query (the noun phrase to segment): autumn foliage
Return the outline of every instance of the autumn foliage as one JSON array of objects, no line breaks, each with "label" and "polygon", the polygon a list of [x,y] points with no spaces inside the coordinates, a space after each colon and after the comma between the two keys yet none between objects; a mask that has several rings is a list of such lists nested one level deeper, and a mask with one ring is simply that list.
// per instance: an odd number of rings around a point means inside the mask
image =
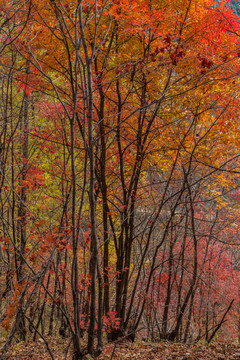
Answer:
[{"label": "autumn foliage", "polygon": [[47,341],[47,336],[54,335],[71,338],[73,360],[82,359],[86,353],[98,356],[102,353],[104,339],[109,341],[128,338],[134,341],[135,336],[153,341],[166,340],[190,343],[203,339],[209,342],[217,336],[224,340],[239,337],[239,170],[239,142],[240,136],[238,99],[239,79],[239,20],[224,0],[219,5],[211,0],[123,0],[69,0],[21,0],[15,3],[1,0],[0,45],[1,86],[0,167],[0,256],[1,260],[0,315],[1,325],[7,339],[1,354],[3,360],[13,338],[43,340],[53,360],[55,356]]}]

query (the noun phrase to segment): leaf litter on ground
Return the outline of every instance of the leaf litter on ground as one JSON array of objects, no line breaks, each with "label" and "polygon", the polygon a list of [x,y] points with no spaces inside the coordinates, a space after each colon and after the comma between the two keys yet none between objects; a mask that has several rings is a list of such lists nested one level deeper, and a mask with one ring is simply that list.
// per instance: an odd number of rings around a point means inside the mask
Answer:
[{"label": "leaf litter on ground", "polygon": [[[240,359],[240,343],[236,342],[219,342],[215,341],[210,344],[202,343],[191,345],[187,344],[175,343],[164,341],[158,343],[154,343],[139,341],[133,343],[129,341],[125,341],[117,343],[105,343],[102,354],[98,358],[98,360],[235,360]],[[51,358],[42,339],[38,339],[37,341],[16,342],[12,344],[6,357],[6,360],[50,360]],[[54,360],[70,360],[72,356],[71,346],[66,357],[66,350],[69,346],[69,339],[62,340],[60,339],[51,337],[47,339],[51,350],[54,356]],[[0,340],[1,346],[5,343],[2,337]],[[94,357],[86,356],[86,360],[94,359]]]}]

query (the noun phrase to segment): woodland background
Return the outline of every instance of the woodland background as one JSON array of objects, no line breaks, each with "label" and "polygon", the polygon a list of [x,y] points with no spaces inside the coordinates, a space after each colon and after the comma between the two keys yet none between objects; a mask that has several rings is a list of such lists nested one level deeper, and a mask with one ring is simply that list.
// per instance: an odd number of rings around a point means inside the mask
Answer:
[{"label": "woodland background", "polygon": [[239,6],[237,2],[202,0],[38,0],[0,0],[0,7],[0,261],[0,326],[4,341],[0,359],[6,359],[10,345],[20,341],[40,341],[45,345],[51,359],[57,359],[57,351],[49,339],[53,337],[69,341],[65,350],[73,360],[81,359],[87,354],[98,356],[110,346],[107,341],[144,339],[153,343],[162,340],[193,344],[201,339],[209,343],[214,339],[235,340],[240,339],[240,310],[239,193],[240,156],[239,89],[240,55]]}]

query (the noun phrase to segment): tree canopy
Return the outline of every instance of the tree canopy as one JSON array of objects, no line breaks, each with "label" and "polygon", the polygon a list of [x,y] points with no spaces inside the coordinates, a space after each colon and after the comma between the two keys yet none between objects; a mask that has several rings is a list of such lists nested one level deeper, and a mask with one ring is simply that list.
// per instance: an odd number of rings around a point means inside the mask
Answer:
[{"label": "tree canopy", "polygon": [[165,340],[184,342],[192,342],[204,339],[209,343],[218,333],[223,339],[239,336],[239,155],[240,128],[239,123],[239,20],[226,1],[216,6],[215,0],[123,0],[21,0],[14,2],[1,0],[0,13],[1,121],[0,130],[0,256],[1,262],[0,312],[1,327],[7,336],[0,359],[4,359],[14,337],[24,340],[42,338],[52,359],[56,356],[46,340],[49,335],[70,337],[72,360],[82,359],[86,354],[101,355],[104,342],[139,336],[152,341]]}]

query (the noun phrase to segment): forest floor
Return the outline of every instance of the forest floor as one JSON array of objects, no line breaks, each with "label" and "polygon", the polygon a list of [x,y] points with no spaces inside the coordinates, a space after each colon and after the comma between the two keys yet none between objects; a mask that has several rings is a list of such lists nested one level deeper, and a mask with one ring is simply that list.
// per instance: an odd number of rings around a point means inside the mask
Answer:
[{"label": "forest floor", "polygon": [[[157,343],[139,342],[132,343],[128,341],[125,341],[120,343],[115,343],[105,344],[103,352],[98,360],[151,360],[216,360],[229,360],[240,359],[240,343],[236,342],[227,342],[221,343],[215,341],[208,345],[203,343],[199,343],[194,345],[189,345],[176,343],[164,342]],[[23,342],[12,344],[6,358],[8,360],[48,360],[52,359],[47,350],[44,340],[40,339],[35,342],[31,341]],[[71,346],[66,356],[66,350],[69,346],[69,342],[54,338],[48,339],[49,346],[54,356],[54,360],[71,360]],[[0,345],[4,345],[4,338],[0,338]],[[86,360],[94,359],[90,356],[86,356]]]}]

